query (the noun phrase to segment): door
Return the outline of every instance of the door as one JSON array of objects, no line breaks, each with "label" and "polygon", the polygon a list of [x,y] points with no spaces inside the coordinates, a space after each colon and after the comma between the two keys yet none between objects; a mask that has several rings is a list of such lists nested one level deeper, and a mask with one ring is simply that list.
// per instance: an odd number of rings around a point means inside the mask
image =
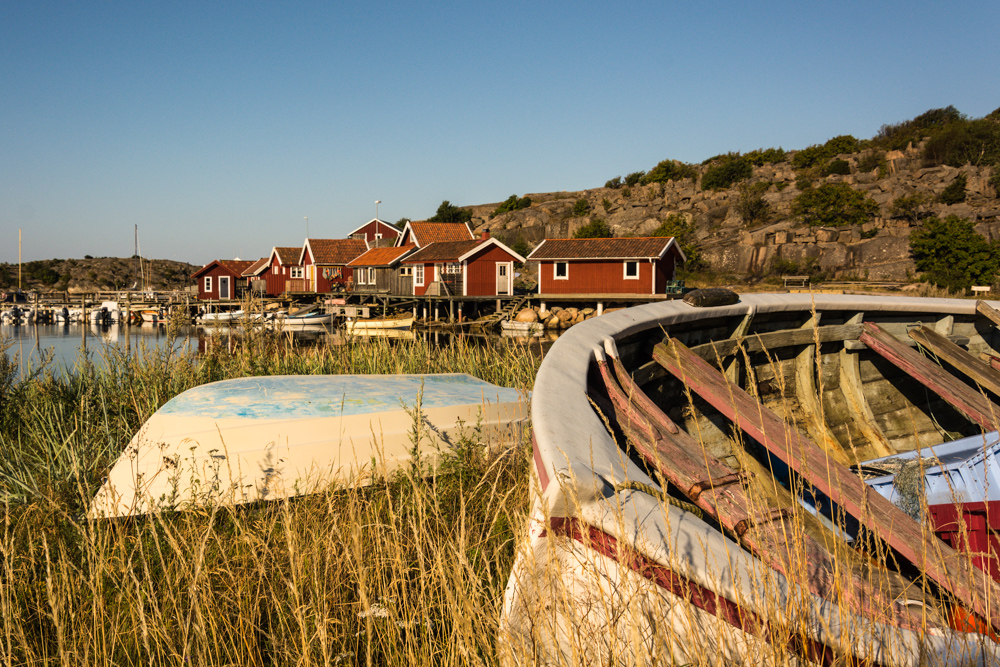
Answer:
[{"label": "door", "polygon": [[229,276],[219,276],[219,299],[231,299],[230,286],[230,280],[231,280]]},{"label": "door", "polygon": [[496,293],[499,294],[510,294],[510,263],[498,263],[497,266]]}]

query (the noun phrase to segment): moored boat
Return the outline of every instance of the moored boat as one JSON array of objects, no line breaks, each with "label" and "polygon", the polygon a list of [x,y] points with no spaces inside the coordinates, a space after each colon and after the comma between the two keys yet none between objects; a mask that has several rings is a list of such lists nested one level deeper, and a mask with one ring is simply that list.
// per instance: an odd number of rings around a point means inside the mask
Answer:
[{"label": "moored boat", "polygon": [[537,498],[506,591],[500,636],[516,655],[535,655],[541,663],[635,664],[696,662],[710,655],[735,664],[860,661],[889,665],[997,663],[1000,649],[992,638],[1000,624],[1000,588],[978,569],[985,554],[959,553],[863,482],[857,472],[865,462],[979,434],[989,429],[995,397],[979,395],[984,381],[914,351],[944,340],[970,357],[997,354],[1000,336],[972,301],[804,294],[742,296],[738,303],[701,309],[682,302],[662,302],[611,313],[575,326],[551,347],[536,378],[531,406]]},{"label": "moored boat", "polygon": [[400,317],[393,317],[349,320],[345,324],[345,328],[348,333],[356,333],[395,330],[409,330],[416,319],[411,315],[407,315]]}]

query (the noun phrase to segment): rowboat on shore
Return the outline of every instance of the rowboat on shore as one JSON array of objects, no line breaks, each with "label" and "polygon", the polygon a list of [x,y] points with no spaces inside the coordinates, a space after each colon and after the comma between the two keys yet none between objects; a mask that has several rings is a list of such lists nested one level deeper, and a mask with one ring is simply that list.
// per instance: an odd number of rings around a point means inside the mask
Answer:
[{"label": "rowboat on shore", "polygon": [[432,467],[464,436],[472,436],[471,428],[488,443],[520,442],[521,425],[528,411],[524,396],[517,390],[499,387],[465,374],[431,374],[423,375],[347,375],[250,377],[216,382],[193,388],[170,400],[147,420],[118,459],[91,503],[88,514],[92,518],[129,516],[155,511],[221,503],[229,505],[291,497],[329,488],[333,485],[364,485],[407,466],[418,455],[421,468]]},{"label": "rowboat on shore", "polygon": [[287,315],[277,317],[274,321],[276,326],[283,328],[297,328],[313,326],[330,326],[335,316],[316,311],[301,314]]},{"label": "rowboat on shore", "polygon": [[345,324],[346,331],[351,334],[393,330],[409,330],[416,319],[411,315],[401,317],[397,317],[362,319],[348,320]]},{"label": "rowboat on shore", "polygon": [[[1000,588],[988,574],[997,557],[992,542],[971,539],[996,522],[979,503],[989,491],[970,482],[971,495],[953,498],[951,525],[940,524],[927,510],[912,516],[881,493],[877,468],[889,459],[964,438],[979,438],[971,458],[992,456],[988,437],[1000,419],[1000,380],[985,374],[1000,348],[993,304],[961,300],[797,294],[757,295],[712,308],[671,301],[617,311],[574,326],[551,347],[536,377],[531,406],[536,496],[505,594],[499,638],[512,655],[535,655],[540,664],[781,664],[861,662],[888,665],[983,665],[1000,663]],[[921,495],[918,510],[929,506]]]}]

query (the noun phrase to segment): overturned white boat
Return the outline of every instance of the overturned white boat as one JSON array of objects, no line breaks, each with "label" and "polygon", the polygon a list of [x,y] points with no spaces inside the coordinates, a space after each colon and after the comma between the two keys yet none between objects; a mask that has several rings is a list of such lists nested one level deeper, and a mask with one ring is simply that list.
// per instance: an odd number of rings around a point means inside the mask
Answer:
[{"label": "overturned white boat", "polygon": [[91,518],[128,516],[158,510],[217,503],[235,504],[294,496],[328,488],[331,484],[364,485],[376,475],[390,474],[419,456],[422,466],[432,466],[462,436],[481,438],[488,443],[516,443],[528,411],[525,396],[517,390],[499,387],[465,374],[430,374],[426,375],[348,375],[251,377],[217,382],[190,389],[166,403],[144,424],[116,463],[90,505]]}]

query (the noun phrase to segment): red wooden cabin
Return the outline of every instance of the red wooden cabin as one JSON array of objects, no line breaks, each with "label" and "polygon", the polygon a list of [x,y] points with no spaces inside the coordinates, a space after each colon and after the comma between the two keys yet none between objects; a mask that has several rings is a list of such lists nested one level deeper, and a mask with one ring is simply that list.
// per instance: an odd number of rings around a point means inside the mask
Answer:
[{"label": "red wooden cabin", "polygon": [[239,260],[214,260],[203,267],[192,275],[198,287],[198,300],[226,300],[240,298],[247,289],[247,279],[241,276],[254,262]]},{"label": "red wooden cabin", "polygon": [[475,236],[466,223],[445,223],[420,221],[407,223],[395,244],[400,247],[414,246],[423,247],[436,242],[454,242],[475,240]]},{"label": "red wooden cabin", "polygon": [[496,239],[490,238],[488,232],[484,232],[483,237],[478,240],[435,242],[422,247],[413,254],[403,259],[402,264],[412,266],[413,295],[429,294],[467,296],[513,295],[513,262],[525,262],[524,258]]},{"label": "red wooden cabin", "polygon": [[248,289],[257,296],[267,296],[265,274],[269,271],[268,257],[263,257],[255,262],[247,269],[242,273],[242,277],[248,281]]},{"label": "red wooden cabin", "polygon": [[595,239],[546,239],[530,253],[528,260],[538,262],[538,294],[664,294],[668,282],[675,279],[676,263],[685,261],[685,257],[674,237],[629,238],[629,237]]},{"label": "red wooden cabin", "polygon": [[286,285],[288,292],[307,292],[326,293],[336,290],[345,289],[352,276],[353,270],[346,265],[370,249],[365,239],[306,239],[299,258],[299,265],[303,268],[304,276],[301,280],[287,280]]},{"label": "red wooden cabin", "polygon": [[366,241],[370,247],[381,247],[394,246],[402,231],[393,224],[375,218],[349,233],[347,238],[356,239],[362,239]]}]

